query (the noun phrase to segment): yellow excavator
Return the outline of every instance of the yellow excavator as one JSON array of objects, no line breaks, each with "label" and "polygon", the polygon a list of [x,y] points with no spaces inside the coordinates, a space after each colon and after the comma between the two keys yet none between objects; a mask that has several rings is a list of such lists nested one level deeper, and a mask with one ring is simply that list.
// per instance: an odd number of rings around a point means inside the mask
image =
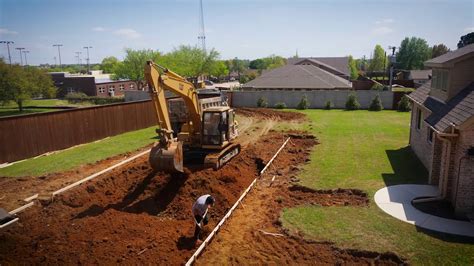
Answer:
[{"label": "yellow excavator", "polygon": [[[234,119],[235,117],[234,110],[225,104],[204,108],[200,104],[197,91],[193,84],[177,74],[151,61],[147,61],[145,68],[145,77],[147,81],[150,94],[156,113],[159,124],[157,131],[159,140],[151,150],[149,158],[149,162],[154,170],[171,173],[184,171],[183,165],[185,161],[193,163],[203,164],[218,169],[240,153],[241,146],[234,141],[238,135],[237,123]],[[175,133],[172,129],[165,91],[169,91],[183,99],[188,113],[186,120]]]}]

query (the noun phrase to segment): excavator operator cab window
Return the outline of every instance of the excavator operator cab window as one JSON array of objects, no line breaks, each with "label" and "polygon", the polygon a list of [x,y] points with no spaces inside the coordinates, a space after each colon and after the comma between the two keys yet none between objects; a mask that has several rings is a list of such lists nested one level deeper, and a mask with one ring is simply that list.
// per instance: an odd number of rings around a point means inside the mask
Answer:
[{"label": "excavator operator cab window", "polygon": [[220,145],[227,140],[228,122],[227,112],[204,112],[203,121],[203,145]]}]

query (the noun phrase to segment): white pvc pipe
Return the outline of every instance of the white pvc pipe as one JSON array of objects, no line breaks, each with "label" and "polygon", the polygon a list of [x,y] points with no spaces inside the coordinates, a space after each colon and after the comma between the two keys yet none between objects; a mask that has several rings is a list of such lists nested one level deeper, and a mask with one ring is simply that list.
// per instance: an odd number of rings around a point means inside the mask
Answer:
[{"label": "white pvc pipe", "polygon": [[[252,187],[256,184],[257,179],[256,177],[253,181],[229,210],[213,230],[207,237],[195,252],[186,263],[185,265],[188,266],[192,265],[204,249],[210,242],[214,236],[223,225],[226,220],[228,220],[233,212],[241,202],[245,196],[249,193]],[[288,138],[283,144],[277,152],[267,164],[264,168],[260,173],[260,176],[267,168],[280,152],[284,147],[290,139],[290,137],[288,137]]]},{"label": "white pvc pipe", "polygon": [[150,152],[151,149],[147,150],[127,159],[123,161],[94,174],[87,177],[67,186],[56,191],[52,193],[52,197],[59,194],[64,192],[81,184],[90,180],[94,179],[94,178],[103,174],[118,167],[131,161],[149,152]]}]

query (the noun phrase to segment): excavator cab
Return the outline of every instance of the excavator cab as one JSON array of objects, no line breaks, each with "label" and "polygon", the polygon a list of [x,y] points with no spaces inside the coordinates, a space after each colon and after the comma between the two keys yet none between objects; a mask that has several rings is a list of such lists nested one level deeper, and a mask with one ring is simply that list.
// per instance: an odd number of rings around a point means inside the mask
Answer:
[{"label": "excavator cab", "polygon": [[221,149],[229,144],[230,140],[234,139],[237,134],[235,125],[234,116],[234,111],[225,105],[221,107],[212,107],[207,109],[203,111],[202,128],[202,147],[206,149]]}]

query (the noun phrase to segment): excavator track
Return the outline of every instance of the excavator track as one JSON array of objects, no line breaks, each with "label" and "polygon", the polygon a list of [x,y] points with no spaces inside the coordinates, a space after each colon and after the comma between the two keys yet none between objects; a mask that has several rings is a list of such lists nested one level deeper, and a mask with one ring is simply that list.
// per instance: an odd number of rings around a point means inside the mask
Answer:
[{"label": "excavator track", "polygon": [[235,144],[231,144],[224,149],[218,152],[214,153],[210,153],[206,156],[204,161],[205,165],[208,165],[212,167],[216,170],[219,169],[232,159],[232,158],[236,156],[240,153],[241,149],[241,145],[237,143],[233,143]]}]

